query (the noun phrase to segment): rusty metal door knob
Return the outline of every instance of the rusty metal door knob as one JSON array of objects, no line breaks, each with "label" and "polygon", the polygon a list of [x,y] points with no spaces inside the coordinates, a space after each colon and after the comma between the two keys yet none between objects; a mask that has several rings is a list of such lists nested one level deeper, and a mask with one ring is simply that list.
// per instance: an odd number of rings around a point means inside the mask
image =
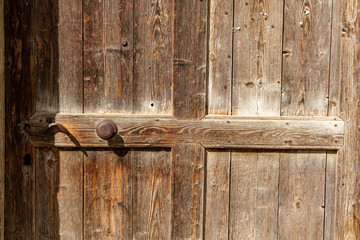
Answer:
[{"label": "rusty metal door knob", "polygon": [[102,139],[107,140],[109,140],[116,136],[118,129],[116,124],[114,121],[107,119],[106,119],[99,122],[96,127],[96,132],[98,136]]}]

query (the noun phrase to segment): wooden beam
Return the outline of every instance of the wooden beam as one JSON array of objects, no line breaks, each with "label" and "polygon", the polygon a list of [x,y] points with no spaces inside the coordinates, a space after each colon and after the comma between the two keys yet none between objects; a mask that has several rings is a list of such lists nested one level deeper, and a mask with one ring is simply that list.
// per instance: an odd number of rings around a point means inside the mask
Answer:
[{"label": "wooden beam", "polygon": [[4,30],[4,0],[0,0],[0,240],[4,240],[4,201],[5,193],[4,195],[5,188],[4,184],[5,172],[4,173],[5,165],[5,85],[4,72],[5,62],[4,47],[5,43],[4,41],[5,37]]},{"label": "wooden beam", "polygon": [[[135,117],[113,114],[56,114],[56,122],[64,125],[78,142],[77,146],[89,147],[171,147],[177,143],[200,143],[207,148],[230,148],[263,149],[329,149],[333,150],[340,149],[343,144],[344,132],[344,123],[340,118],[288,117],[282,117],[253,119],[229,117],[225,118],[219,117],[207,117],[201,120],[178,120],[171,117]],[[52,141],[50,134],[30,138],[31,143],[37,147],[77,147],[67,135],[62,133],[57,133]],[[103,119],[111,119],[115,121],[119,129],[118,136],[109,141],[102,140],[97,135],[95,129],[98,122]],[[46,126],[47,114],[36,114],[31,119],[30,125],[32,130],[38,130]]]}]

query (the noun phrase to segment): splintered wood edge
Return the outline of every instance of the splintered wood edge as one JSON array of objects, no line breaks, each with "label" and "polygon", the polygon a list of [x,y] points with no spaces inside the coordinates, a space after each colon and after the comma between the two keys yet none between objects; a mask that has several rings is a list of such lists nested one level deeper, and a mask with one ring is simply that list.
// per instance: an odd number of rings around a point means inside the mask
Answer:
[{"label": "splintered wood edge", "polygon": [[[30,142],[36,147],[81,147],[102,148],[112,147],[116,148],[125,147],[171,147],[177,143],[200,143],[206,148],[266,149],[282,149],[286,150],[297,149],[337,150],[342,147],[344,139],[344,123],[340,118],[332,117],[259,117],[248,118],[207,116],[201,120],[178,120],[170,116],[142,116],[111,114],[53,114],[51,118],[57,123],[62,123],[79,143],[75,144],[64,133],[57,133],[53,135],[30,137]],[[97,135],[95,129],[97,123],[104,119],[112,119],[117,125],[119,129],[118,135],[113,139],[108,141],[100,139]],[[35,130],[46,126],[50,115],[45,113],[36,113],[30,120],[31,127]]]}]

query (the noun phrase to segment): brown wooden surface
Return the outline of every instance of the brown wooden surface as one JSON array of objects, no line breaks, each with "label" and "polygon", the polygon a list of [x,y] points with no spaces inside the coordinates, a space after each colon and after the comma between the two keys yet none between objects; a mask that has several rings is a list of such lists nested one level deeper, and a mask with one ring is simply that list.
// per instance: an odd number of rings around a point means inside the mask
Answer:
[{"label": "brown wooden surface", "polygon": [[[255,119],[227,118],[229,119],[206,118],[200,121],[196,120],[178,120],[169,117],[165,118],[137,117],[121,117],[118,115],[89,114],[85,115],[56,115],[56,122],[63,124],[83,147],[105,147],[110,145],[114,147],[170,147],[178,142],[199,143],[208,148],[256,148],[279,149],[337,149],[341,148],[343,140],[343,124],[342,120],[334,118],[305,118],[300,120],[296,118],[274,118]],[[97,135],[95,127],[100,120],[109,118],[115,121],[119,129],[118,136],[113,139],[108,141],[100,139]],[[45,136],[35,137],[31,138],[32,143],[36,146],[51,146],[66,147],[77,146],[63,133],[56,134],[54,142],[49,142]],[[37,124],[41,127],[40,119],[47,118],[41,114],[33,117],[33,127]]]},{"label": "brown wooden surface", "polygon": [[329,218],[333,220],[326,227],[330,239],[360,239],[360,214],[359,167],[360,160],[359,153],[359,142],[360,110],[359,106],[360,88],[359,80],[360,74],[360,64],[359,60],[360,56],[360,24],[359,20],[360,8],[360,2],[356,0],[355,1],[335,0],[333,4],[332,42],[331,53],[330,101],[329,110],[329,116],[341,116],[346,123],[345,130],[346,134],[344,146],[337,154],[336,171],[335,196],[331,199],[334,205],[334,210]]},{"label": "brown wooden surface", "polygon": [[[6,148],[15,151],[6,151],[5,212],[5,239],[293,239],[360,239],[358,173],[358,156],[359,46],[358,0],[297,1],[192,1],[97,1],[93,0],[21,1],[5,0],[5,38],[6,112]],[[46,126],[50,120],[64,124],[85,148],[86,156],[62,133],[32,139],[36,152],[21,129],[35,111],[30,124],[34,130]],[[119,136],[108,142],[96,137],[95,125],[102,118],[114,118],[119,126]],[[324,150],[341,148],[339,152]],[[43,146],[61,146],[52,149]],[[237,150],[229,148],[254,148]]]},{"label": "brown wooden surface", "polygon": [[206,87],[207,65],[206,60],[207,38],[207,18],[208,0],[195,1],[189,0],[183,1],[174,1],[174,8],[175,12],[174,21],[174,42],[175,47],[174,50],[173,69],[174,73],[173,86],[173,113],[176,118],[181,119],[201,119],[206,113]]},{"label": "brown wooden surface", "polygon": [[5,80],[4,76],[5,72],[5,46],[4,11],[4,1],[0,0],[0,240],[4,240],[4,220],[5,214],[4,216],[5,194]]},{"label": "brown wooden surface", "polygon": [[33,2],[5,0],[5,30],[6,34],[5,43],[5,93],[6,105],[5,110],[6,114],[5,127],[6,140],[5,145],[6,152],[5,167],[5,234],[4,239],[34,239],[33,225],[34,211],[34,183],[35,165],[34,150],[28,142],[25,136],[17,130],[17,124],[28,120],[34,109],[34,103],[32,98],[34,87],[34,81],[31,72],[33,66],[32,59],[32,44],[33,37],[32,33],[33,25]]},{"label": "brown wooden surface", "polygon": [[246,116],[278,116],[280,111],[281,91],[281,67],[282,61],[281,56],[283,24],[283,1],[274,0],[266,1],[252,1],[243,0],[239,1],[234,1],[234,27],[233,64],[233,79],[232,114]]}]

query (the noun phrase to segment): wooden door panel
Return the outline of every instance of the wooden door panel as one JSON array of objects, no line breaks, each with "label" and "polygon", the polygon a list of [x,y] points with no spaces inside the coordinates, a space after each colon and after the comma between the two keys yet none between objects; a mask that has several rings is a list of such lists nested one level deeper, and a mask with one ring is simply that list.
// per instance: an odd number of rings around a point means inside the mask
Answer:
[{"label": "wooden door panel", "polygon": [[[309,4],[275,1],[143,1],[125,1],[63,0],[53,3],[36,0],[34,13],[40,15],[35,20],[33,53],[34,57],[35,113],[29,122],[34,129],[48,125],[49,120],[64,124],[78,142],[78,146],[63,133],[29,138],[36,148],[35,205],[36,220],[34,224],[35,238],[86,239],[286,239],[317,239],[328,235],[335,225],[331,215],[336,206],[334,201],[336,154],[324,150],[339,150],[343,144],[345,123],[336,116],[327,118],[328,102],[331,1]],[[115,120],[119,128],[119,135],[111,141],[103,141],[96,135],[95,126],[104,117]],[[47,16],[46,12],[55,12],[58,16]],[[318,44],[310,46],[318,38]]]}]

